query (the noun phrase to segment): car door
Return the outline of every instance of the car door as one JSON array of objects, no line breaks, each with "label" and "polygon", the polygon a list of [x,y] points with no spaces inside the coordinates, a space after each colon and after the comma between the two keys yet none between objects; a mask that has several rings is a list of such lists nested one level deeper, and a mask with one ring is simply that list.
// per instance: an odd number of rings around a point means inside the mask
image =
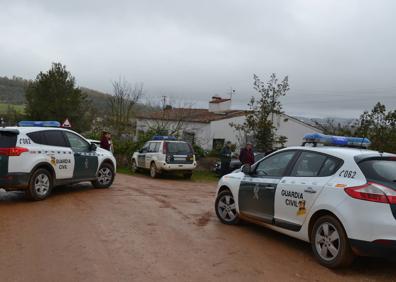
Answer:
[{"label": "car door", "polygon": [[334,174],[342,164],[342,160],[325,154],[309,151],[302,151],[299,155],[297,160],[291,171],[290,176],[284,177],[278,186],[275,198],[275,224],[281,227],[297,231],[300,229],[305,220],[308,213],[324,187],[330,180]]},{"label": "car door", "polygon": [[137,163],[138,167],[142,168],[146,168],[146,155],[148,151],[149,143],[148,141],[139,151],[138,155],[137,156]]},{"label": "car door", "polygon": [[155,156],[158,152],[159,146],[159,142],[149,142],[148,147],[147,154],[146,152],[145,159],[145,166],[146,168],[150,168],[151,163]]},{"label": "car door", "polygon": [[274,213],[274,202],[277,186],[286,172],[296,153],[296,150],[286,150],[272,155],[262,160],[253,167],[251,175],[245,175],[240,184],[238,202],[239,200],[239,209],[242,217],[248,217],[268,223],[273,223]]},{"label": "car door", "polygon": [[73,153],[69,146],[67,141],[61,130],[46,130],[42,131],[33,132],[28,135],[36,144],[41,144],[37,148],[37,152],[46,155],[49,159],[49,161],[53,167],[55,171],[56,179],[69,179],[73,177],[73,173],[75,162],[73,157]]},{"label": "car door", "polygon": [[90,143],[89,143],[78,135],[68,131],[65,131],[64,133],[74,154],[75,166],[74,165],[73,178],[76,179],[92,179],[96,177],[98,166],[98,157],[96,151],[92,150],[91,149]]}]

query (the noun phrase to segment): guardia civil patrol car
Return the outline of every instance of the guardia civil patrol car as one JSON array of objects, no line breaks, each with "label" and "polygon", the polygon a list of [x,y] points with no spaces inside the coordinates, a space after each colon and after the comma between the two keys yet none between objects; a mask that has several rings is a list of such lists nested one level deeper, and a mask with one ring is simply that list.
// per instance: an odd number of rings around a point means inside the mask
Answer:
[{"label": "guardia civil patrol car", "polygon": [[15,127],[8,127],[0,128],[0,187],[8,191],[13,190],[25,190],[27,195],[34,200],[42,200],[48,196],[54,186],[89,181],[97,188],[107,188],[111,186],[115,176],[116,160],[111,152],[97,147],[82,136],[71,130],[60,128],[59,122],[23,121]]},{"label": "guardia civil patrol car", "polygon": [[138,151],[133,154],[131,159],[132,167],[132,171],[135,172],[141,169],[149,169],[151,178],[156,178],[163,172],[176,172],[183,173],[185,178],[191,178],[193,171],[197,165],[193,148],[189,143],[178,140],[173,136],[154,136],[151,141],[146,142],[144,146]]},{"label": "guardia civil patrol car", "polygon": [[332,269],[350,265],[355,255],[386,256],[390,257],[396,255],[396,155],[364,149],[371,143],[368,139],[333,136],[318,134],[310,134],[305,136],[304,146],[282,149],[255,163],[252,167],[244,166],[239,170],[225,176],[219,181],[215,204],[215,210],[220,221],[226,224],[235,224],[242,219],[258,223],[287,235],[310,242],[314,255],[321,264]]}]

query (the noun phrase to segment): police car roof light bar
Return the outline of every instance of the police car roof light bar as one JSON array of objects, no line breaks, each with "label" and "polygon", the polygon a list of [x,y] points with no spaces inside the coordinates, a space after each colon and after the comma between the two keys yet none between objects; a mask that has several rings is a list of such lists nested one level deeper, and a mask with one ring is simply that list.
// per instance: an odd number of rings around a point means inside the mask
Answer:
[{"label": "police car roof light bar", "polygon": [[369,139],[368,138],[354,137],[338,136],[321,134],[319,133],[314,133],[310,134],[306,134],[303,139],[304,140],[303,145],[304,146],[307,144],[312,144],[316,148],[317,144],[321,144],[325,146],[340,146],[344,147],[363,148],[368,148],[368,147],[371,143]]},{"label": "police car roof light bar", "polygon": [[175,141],[176,139],[176,137],[174,136],[162,136],[156,135],[158,136],[153,136],[152,140],[157,141],[164,140],[168,140]]},{"label": "police car roof light bar", "polygon": [[19,123],[18,121],[18,126],[21,127],[59,127],[62,125],[57,121],[20,121]]}]

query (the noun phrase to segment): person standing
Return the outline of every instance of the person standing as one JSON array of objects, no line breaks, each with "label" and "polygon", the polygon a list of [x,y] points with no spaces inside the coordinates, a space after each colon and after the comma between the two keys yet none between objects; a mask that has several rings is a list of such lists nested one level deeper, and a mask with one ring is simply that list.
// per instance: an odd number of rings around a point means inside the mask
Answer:
[{"label": "person standing", "polygon": [[240,160],[242,165],[247,164],[252,165],[256,162],[255,161],[253,150],[253,146],[251,143],[247,143],[244,149],[243,147],[240,152],[239,159]]},{"label": "person standing", "polygon": [[220,153],[221,169],[221,176],[225,176],[224,175],[229,173],[231,160],[232,151],[231,150],[231,142],[229,141],[227,141],[226,145],[223,147]]},{"label": "person standing", "polygon": [[111,149],[111,144],[110,137],[111,139],[110,135],[111,136],[109,132],[105,131],[104,132],[103,130],[102,135],[100,142],[100,147],[106,150],[110,151]]}]

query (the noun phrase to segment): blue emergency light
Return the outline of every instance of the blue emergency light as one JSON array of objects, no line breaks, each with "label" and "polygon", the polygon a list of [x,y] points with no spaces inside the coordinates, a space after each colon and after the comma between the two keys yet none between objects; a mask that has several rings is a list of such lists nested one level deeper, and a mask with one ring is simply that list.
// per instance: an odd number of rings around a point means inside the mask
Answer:
[{"label": "blue emergency light", "polygon": [[59,127],[61,126],[60,122],[56,121],[20,121],[19,123],[18,121],[18,126],[23,127]]},{"label": "blue emergency light", "polygon": [[175,141],[176,139],[176,137],[174,136],[162,136],[156,135],[158,136],[154,136],[153,135],[152,140],[158,141],[163,140],[168,140]]},{"label": "blue emergency light", "polygon": [[319,133],[313,133],[311,134],[306,134],[303,139],[304,141],[303,145],[304,145],[308,143],[316,145],[319,144],[330,146],[338,146],[366,148],[371,144],[370,140],[368,138],[354,137],[337,136],[321,134]]}]

